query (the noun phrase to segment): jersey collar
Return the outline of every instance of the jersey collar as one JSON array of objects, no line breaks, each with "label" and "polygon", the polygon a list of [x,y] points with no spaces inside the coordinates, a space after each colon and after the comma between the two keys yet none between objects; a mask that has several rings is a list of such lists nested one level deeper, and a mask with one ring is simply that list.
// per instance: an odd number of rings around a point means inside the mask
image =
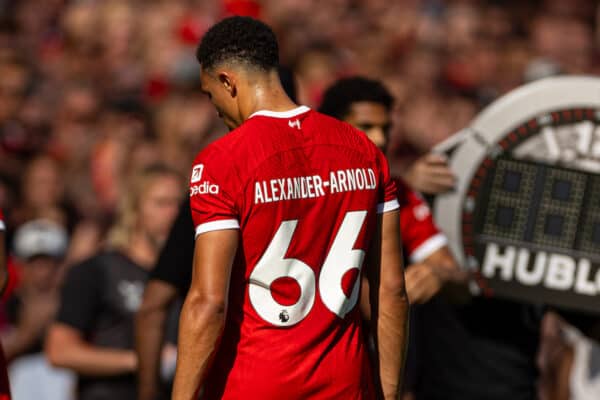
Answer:
[{"label": "jersey collar", "polygon": [[249,119],[255,116],[263,116],[275,118],[290,118],[304,113],[310,110],[310,108],[303,105],[298,107],[291,110],[280,112],[273,111],[267,110],[260,110],[255,112],[248,117]]}]

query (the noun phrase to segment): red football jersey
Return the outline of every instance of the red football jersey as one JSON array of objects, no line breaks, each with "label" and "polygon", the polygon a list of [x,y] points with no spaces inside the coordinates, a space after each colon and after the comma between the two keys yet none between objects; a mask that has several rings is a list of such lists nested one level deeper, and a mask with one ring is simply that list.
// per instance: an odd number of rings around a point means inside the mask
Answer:
[{"label": "red football jersey", "polygon": [[398,197],[400,205],[400,223],[403,246],[406,255],[411,263],[421,262],[434,252],[442,247],[447,245],[447,238],[438,229],[434,221],[429,207],[419,193],[415,192],[401,180],[397,178],[396,183],[398,187]]},{"label": "red football jersey", "polygon": [[367,137],[349,125],[301,106],[288,112],[261,111],[254,114],[240,127],[206,148],[196,159],[191,176],[191,207],[197,235],[208,231],[224,229],[240,229],[240,246],[232,269],[227,320],[221,343],[204,388],[206,399],[374,399],[373,384],[357,303],[360,287],[360,272],[376,223],[376,213],[398,209],[396,184],[390,177],[386,159]]}]

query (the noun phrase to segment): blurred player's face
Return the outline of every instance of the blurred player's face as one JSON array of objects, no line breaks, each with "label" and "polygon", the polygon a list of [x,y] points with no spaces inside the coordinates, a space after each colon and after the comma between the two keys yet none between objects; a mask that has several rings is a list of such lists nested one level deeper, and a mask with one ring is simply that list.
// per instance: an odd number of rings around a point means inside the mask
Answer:
[{"label": "blurred player's face", "polygon": [[388,143],[390,126],[390,117],[386,107],[378,103],[365,101],[353,103],[350,108],[350,111],[344,120],[365,133],[374,144],[384,152],[386,151]]},{"label": "blurred player's face", "polygon": [[239,111],[236,99],[236,89],[229,75],[220,72],[214,69],[208,70],[201,69],[200,77],[201,89],[209,98],[215,107],[220,117],[228,128],[231,130],[239,126],[243,121],[239,121]]},{"label": "blurred player's face", "polygon": [[168,236],[171,226],[177,213],[181,199],[182,188],[179,179],[174,176],[166,175],[155,178],[146,189],[140,198],[139,211],[139,223],[141,226],[141,231],[145,232],[152,242],[157,245],[162,245]]}]

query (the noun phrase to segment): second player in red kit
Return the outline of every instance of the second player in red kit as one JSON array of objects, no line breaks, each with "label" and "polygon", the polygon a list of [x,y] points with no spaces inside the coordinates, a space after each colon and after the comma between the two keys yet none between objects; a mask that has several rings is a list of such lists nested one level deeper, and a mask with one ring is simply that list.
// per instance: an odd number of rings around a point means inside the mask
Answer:
[{"label": "second player in red kit", "polygon": [[[250,18],[233,17],[217,24],[206,34],[198,50],[202,87],[212,100],[231,132],[205,149],[197,158],[190,177],[191,208],[197,234],[192,284],[182,311],[178,361],[173,398],[188,399],[201,384],[206,399],[340,399],[374,399],[377,391],[389,399],[398,395],[404,354],[407,304],[404,288],[396,187],[383,154],[364,136],[349,125],[291,102],[281,88],[277,74],[277,44],[269,27]],[[370,371],[358,304],[361,272],[366,272],[373,281],[377,313],[374,320],[379,346],[379,371]]]}]

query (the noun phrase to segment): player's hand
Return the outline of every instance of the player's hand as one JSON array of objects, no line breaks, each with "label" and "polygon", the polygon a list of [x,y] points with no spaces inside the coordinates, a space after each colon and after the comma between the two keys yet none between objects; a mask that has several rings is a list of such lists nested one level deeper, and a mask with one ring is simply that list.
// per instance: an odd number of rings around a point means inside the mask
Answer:
[{"label": "player's hand", "polygon": [[454,188],[456,181],[454,174],[449,167],[447,163],[447,159],[444,155],[432,153],[428,153],[418,159],[412,164],[408,168],[402,177],[412,188],[420,192],[428,194],[437,194],[449,191]]},{"label": "player's hand", "polygon": [[440,271],[429,265],[424,263],[411,264],[406,270],[405,275],[406,289],[409,300],[411,304],[421,304],[426,302],[439,292],[444,283],[444,280]]}]

